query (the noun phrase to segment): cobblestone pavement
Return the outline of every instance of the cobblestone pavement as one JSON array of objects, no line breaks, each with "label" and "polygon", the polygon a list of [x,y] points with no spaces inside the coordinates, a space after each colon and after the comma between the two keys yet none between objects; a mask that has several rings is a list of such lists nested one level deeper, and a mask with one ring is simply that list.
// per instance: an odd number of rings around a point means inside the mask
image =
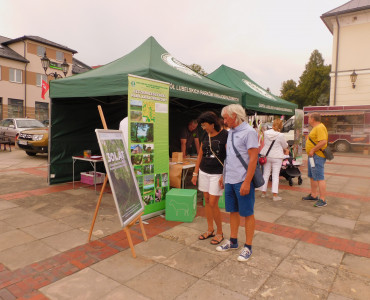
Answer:
[{"label": "cobblestone pavement", "polygon": [[[111,192],[104,194],[93,234],[92,242],[86,243],[98,196],[92,188],[77,184],[74,190],[71,183],[49,186],[46,181],[47,167],[47,156],[28,157],[22,150],[13,149],[12,153],[0,150],[0,299],[202,299],[219,297],[230,299],[370,299],[370,157],[359,153],[337,154],[334,160],[326,164],[326,174],[328,194],[328,207],[314,208],[312,202],[302,201],[301,197],[309,192],[309,182],[306,175],[307,169],[301,166],[303,184],[290,186],[284,178],[280,179],[280,193],[282,201],[272,201],[272,195],[262,199],[257,191],[255,212],[257,228],[253,242],[253,254],[249,261],[242,263],[236,260],[237,252],[219,253],[208,241],[198,241],[198,236],[206,230],[205,212],[200,201],[197,210],[197,216],[192,223],[169,222],[160,216],[146,221],[145,229],[149,239],[144,243],[138,226],[131,227],[137,258],[132,258],[125,233],[121,229]],[[222,211],[224,237],[229,235],[229,215]],[[244,243],[244,230],[240,227],[239,240]]]}]

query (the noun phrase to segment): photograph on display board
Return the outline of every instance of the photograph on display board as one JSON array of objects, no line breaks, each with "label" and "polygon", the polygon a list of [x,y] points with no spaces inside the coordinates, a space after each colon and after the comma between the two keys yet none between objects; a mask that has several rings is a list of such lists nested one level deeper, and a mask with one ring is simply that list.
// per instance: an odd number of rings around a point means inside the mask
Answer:
[{"label": "photograph on display board", "polygon": [[[144,209],[144,205],[139,187],[135,178],[134,169],[130,162],[129,154],[125,146],[123,134],[120,130],[106,130],[96,129],[96,132],[105,167],[116,206],[120,221],[122,226],[126,226],[132,220]],[[154,184],[154,177],[153,179],[153,186]]]},{"label": "photograph on display board", "polygon": [[143,176],[136,176],[136,179],[139,187],[142,187],[143,185],[143,181],[144,183],[143,178]]},{"label": "photograph on display board", "polygon": [[154,184],[154,175],[152,174],[150,175],[144,175],[144,185],[147,185]]},{"label": "photograph on display board", "polygon": [[161,179],[161,174],[156,174],[155,177],[155,181],[154,179],[155,183],[155,186],[156,188],[161,187],[161,182],[162,184]]},{"label": "photograph on display board", "polygon": [[162,199],[165,199],[166,198],[166,194],[168,191],[168,187],[164,187],[163,189],[162,187]]},{"label": "photograph on display board", "polygon": [[131,142],[138,143],[144,143],[153,142],[154,136],[153,123],[143,123],[131,122]]},{"label": "photograph on display board", "polygon": [[155,202],[160,202],[162,199],[162,189],[160,188],[156,188],[155,193]]},{"label": "photograph on display board", "polygon": [[143,174],[149,174],[154,173],[154,165],[152,164],[150,165],[143,165]]},{"label": "photograph on display board", "polygon": [[143,156],[144,155],[139,155],[139,154],[137,155],[131,155],[131,161],[132,165],[140,165],[142,164]]},{"label": "photograph on display board", "polygon": [[142,112],[140,111],[133,111],[133,109],[130,113],[131,122],[132,121],[140,122],[143,121]]},{"label": "photograph on display board", "polygon": [[143,165],[135,165],[134,167],[134,171],[136,176],[140,176],[143,175],[142,166]]},{"label": "photograph on display board", "polygon": [[147,153],[151,154],[149,153],[154,153],[154,144],[143,144],[142,147],[143,149],[143,153],[147,154]]},{"label": "photograph on display board", "polygon": [[154,184],[150,184],[152,185],[147,185],[143,186],[143,194],[145,195],[149,194],[153,194],[154,190]]},{"label": "photograph on display board", "polygon": [[130,110],[141,111],[142,111],[142,101],[138,100],[130,100]]},{"label": "photograph on display board", "polygon": [[154,162],[154,155],[152,154],[144,154],[143,157],[143,164],[150,164]]},{"label": "photograph on display board", "polygon": [[143,152],[143,145],[139,144],[134,144],[132,145],[131,146],[131,154],[142,154]]},{"label": "photograph on display board", "polygon": [[144,203],[147,205],[154,203],[154,195],[152,194],[148,195],[144,195],[143,198]]},{"label": "photograph on display board", "polygon": [[164,187],[168,186],[168,173],[163,173],[161,177],[162,177],[162,186]]},{"label": "photograph on display board", "polygon": [[151,101],[145,101],[143,102],[142,111],[142,116],[144,121],[147,122],[155,122],[155,102]]}]

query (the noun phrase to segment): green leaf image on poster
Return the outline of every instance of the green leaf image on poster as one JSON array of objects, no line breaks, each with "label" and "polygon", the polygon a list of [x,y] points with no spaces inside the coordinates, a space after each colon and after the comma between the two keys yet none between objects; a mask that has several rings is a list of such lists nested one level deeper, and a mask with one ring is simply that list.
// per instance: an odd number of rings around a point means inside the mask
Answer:
[{"label": "green leaf image on poster", "polygon": [[168,125],[169,89],[169,83],[154,80],[133,75],[129,75],[128,80],[128,103],[129,145],[131,160],[139,186],[143,201],[145,204],[144,214],[153,213],[165,209],[165,196],[169,189],[169,156]]},{"label": "green leaf image on poster", "polygon": [[[117,210],[121,224],[124,227],[132,221],[138,214],[144,210],[144,204],[142,200],[141,193],[134,174],[141,174],[141,168],[134,169],[131,163],[129,155],[124,144],[124,140],[123,133],[119,130],[106,130],[96,129],[96,132],[105,167],[109,180],[110,187],[111,187]],[[153,193],[154,191],[154,184],[153,186]]]}]

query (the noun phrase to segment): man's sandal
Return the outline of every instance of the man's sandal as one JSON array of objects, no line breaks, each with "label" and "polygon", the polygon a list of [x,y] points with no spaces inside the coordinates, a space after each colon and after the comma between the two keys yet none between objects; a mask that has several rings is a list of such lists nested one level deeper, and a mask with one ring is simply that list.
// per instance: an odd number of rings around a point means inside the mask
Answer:
[{"label": "man's sandal", "polygon": [[207,231],[207,232],[199,236],[199,240],[203,240],[208,239],[208,238],[213,237],[215,236],[214,231],[214,230],[211,232]]},{"label": "man's sandal", "polygon": [[212,239],[210,243],[213,245],[217,245],[221,243],[224,239],[223,234],[217,234],[216,233],[215,238]]}]

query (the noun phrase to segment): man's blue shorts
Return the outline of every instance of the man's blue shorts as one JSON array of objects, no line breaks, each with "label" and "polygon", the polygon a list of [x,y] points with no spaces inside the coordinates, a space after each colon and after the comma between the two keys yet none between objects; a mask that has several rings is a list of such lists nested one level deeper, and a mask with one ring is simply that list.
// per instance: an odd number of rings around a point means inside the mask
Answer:
[{"label": "man's blue shorts", "polygon": [[316,167],[312,168],[310,163],[310,159],[308,159],[308,177],[313,179],[315,181],[320,181],[325,179],[324,176],[324,167],[326,160],[326,159],[315,154],[314,153],[313,159],[314,157],[315,166]]},{"label": "man's blue shorts", "polygon": [[240,194],[240,189],[243,182],[233,184],[225,184],[225,210],[228,212],[239,212],[240,216],[246,217],[254,214],[255,194],[255,189],[253,184],[251,181],[250,191],[248,195],[242,196]]}]

